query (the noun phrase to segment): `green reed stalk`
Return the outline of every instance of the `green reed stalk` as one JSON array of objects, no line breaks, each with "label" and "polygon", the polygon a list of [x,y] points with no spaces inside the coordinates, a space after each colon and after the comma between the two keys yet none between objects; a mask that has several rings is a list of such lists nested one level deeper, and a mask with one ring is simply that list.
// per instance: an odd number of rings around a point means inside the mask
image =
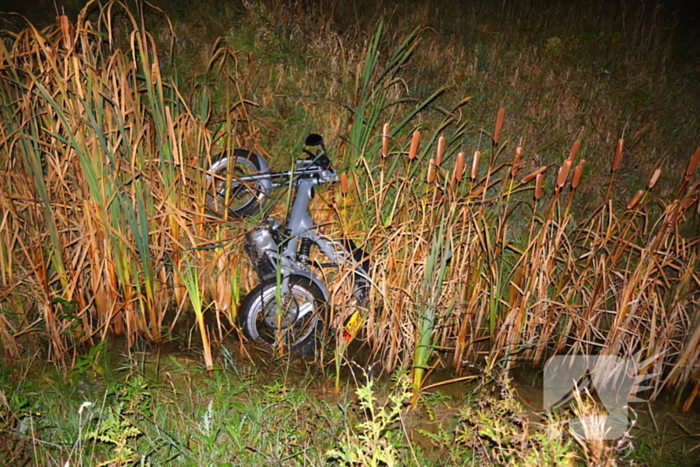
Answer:
[{"label": "green reed stalk", "polygon": [[[25,138],[20,142],[19,147],[24,158],[25,163],[29,168],[33,177],[34,187],[37,193],[42,206],[42,211],[50,241],[50,247],[47,252],[51,261],[64,289],[68,287],[68,279],[63,259],[61,244],[51,202],[46,185],[41,162],[41,152],[37,143],[37,138],[30,140]],[[36,127],[32,125],[31,130],[34,134]]]},{"label": "green reed stalk", "polygon": [[446,238],[445,227],[448,221],[447,217],[443,211],[439,224],[437,235],[433,236],[429,254],[426,259],[421,293],[417,311],[416,340],[413,361],[413,383],[416,391],[420,391],[424,381],[424,377],[429,367],[429,362],[435,346],[435,338],[434,334],[438,312],[441,303],[443,282],[449,269],[448,264],[453,254],[450,236]]},{"label": "green reed stalk", "polygon": [[197,265],[198,261],[189,255],[185,257],[184,266],[185,270],[176,269],[176,272],[184,283],[196,318],[202,340],[205,363],[207,370],[213,370],[213,361],[208,334],[204,320],[204,315],[203,302],[198,269]]},{"label": "green reed stalk", "polygon": [[[389,100],[389,93],[392,88],[401,84],[394,75],[410,58],[416,46],[418,30],[413,31],[397,46],[383,67],[380,62],[380,47],[385,23],[379,22],[374,35],[366,50],[361,74],[357,74],[353,100],[349,107],[351,113],[349,117],[350,130],[347,140],[347,149],[342,157],[346,164],[360,165],[363,158],[375,162],[383,140],[374,138],[374,132],[381,119],[389,120],[384,115],[387,110],[398,107],[400,100]],[[394,139],[409,123],[414,118],[448,88],[442,87],[426,99],[420,102],[397,123],[392,124],[389,137]],[[399,161],[396,157],[388,167],[387,176],[391,177]]]}]

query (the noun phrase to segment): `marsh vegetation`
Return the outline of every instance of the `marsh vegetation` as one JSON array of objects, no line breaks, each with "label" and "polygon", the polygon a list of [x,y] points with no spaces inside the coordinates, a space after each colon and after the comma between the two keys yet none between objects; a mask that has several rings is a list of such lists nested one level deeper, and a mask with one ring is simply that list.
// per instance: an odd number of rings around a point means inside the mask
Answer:
[{"label": "marsh vegetation", "polygon": [[[324,462],[346,465],[543,464],[623,462],[616,443],[588,443],[569,434],[546,436],[546,420],[533,430],[508,381],[519,367],[539,371],[552,355],[612,355],[646,362],[647,400],[672,396],[679,410],[693,411],[700,388],[700,324],[698,266],[700,133],[697,30],[687,9],[638,0],[630,3],[546,2],[546,16],[531,2],[434,2],[406,5],[333,2],[199,2],[196,9],[177,1],[130,4],[111,2],[70,3],[44,28],[45,7],[23,11],[33,20],[7,15],[0,51],[0,171],[0,340],[5,370],[0,388],[0,427],[17,443],[3,446],[2,456],[29,464],[82,465],[148,463],[317,465]],[[301,376],[307,384],[289,384],[288,371],[274,369],[275,381],[260,376],[260,357],[242,341],[234,324],[241,297],[256,284],[242,249],[244,233],[258,220],[219,219],[206,210],[206,166],[221,152],[243,147],[261,153],[275,168],[288,169],[308,132],[323,132],[346,183],[319,192],[311,209],[331,236],[351,239],[370,254],[372,285],[367,313],[355,339],[365,371],[383,379],[378,403],[375,386],[357,383],[357,395],[340,373],[358,369],[344,340],[326,336],[325,349]],[[137,353],[175,340],[199,353],[203,367],[179,365],[181,380],[143,371]],[[475,405],[432,394],[437,374],[467,385]],[[109,341],[124,338],[126,361],[118,376],[103,378]],[[697,430],[680,423],[679,465],[698,458]],[[427,431],[404,424],[422,410],[428,418],[454,403],[462,408]],[[600,409],[581,392],[575,408],[579,417]],[[36,376],[35,365],[46,360],[61,376]],[[329,322],[342,322],[344,310],[338,298],[330,308]],[[664,449],[650,441],[647,460],[664,459]],[[284,212],[288,192],[264,214]],[[653,438],[665,439],[654,423]],[[60,413],[71,414],[63,428]]]}]

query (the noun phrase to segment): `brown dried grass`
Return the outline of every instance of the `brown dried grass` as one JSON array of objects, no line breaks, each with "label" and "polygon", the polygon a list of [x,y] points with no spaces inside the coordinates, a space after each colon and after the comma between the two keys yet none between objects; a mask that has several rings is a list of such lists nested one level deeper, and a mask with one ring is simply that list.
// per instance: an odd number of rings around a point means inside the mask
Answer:
[{"label": "brown dried grass", "polygon": [[[213,150],[214,135],[204,126],[209,114],[197,115],[173,85],[163,82],[152,37],[120,3],[114,2],[97,11],[98,24],[90,23],[90,4],[81,13],[74,28],[64,16],[59,17],[59,27],[39,31],[31,25],[13,38],[11,49],[0,43],[0,90],[7,100],[0,131],[7,144],[2,146],[0,203],[7,207],[0,234],[10,240],[2,258],[3,283],[23,305],[15,310],[24,319],[12,323],[4,319],[4,347],[9,356],[16,355],[16,342],[6,339],[8,334],[21,335],[37,331],[31,323],[40,318],[51,346],[50,358],[60,361],[82,343],[102,339],[110,333],[125,334],[133,344],[139,335],[157,343],[166,337],[183,308],[189,309],[188,299],[196,300],[181,281],[190,269],[201,293],[216,299],[218,310],[236,311],[223,277],[238,277],[231,264],[205,254],[190,255],[188,251],[205,243],[201,163]],[[115,14],[123,14],[128,28],[134,32],[123,44],[109,27]],[[244,107],[234,107],[230,120],[235,121]],[[226,55],[220,49],[212,62],[214,66]],[[206,342],[206,330],[202,328],[202,339]],[[206,282],[212,276],[219,282]],[[184,263],[186,256],[195,262]]]},{"label": "brown dried grass", "polygon": [[[641,349],[649,357],[665,350],[654,383],[657,392],[670,382],[678,387],[693,381],[691,368],[697,368],[696,341],[687,338],[699,335],[689,316],[698,300],[700,278],[693,270],[698,261],[693,249],[698,239],[684,240],[678,230],[684,214],[698,202],[694,194],[672,202],[661,220],[650,223],[648,193],[641,189],[627,208],[616,212],[612,203],[604,203],[589,217],[578,221],[570,214],[571,199],[562,202],[556,194],[550,199],[544,219],[538,215],[536,203],[531,211],[520,209],[529,227],[524,233],[511,217],[510,198],[527,189],[527,184],[535,178],[534,195],[538,203],[546,203],[544,192],[546,166],[532,172],[519,183],[509,184],[513,164],[498,164],[496,156],[482,180],[476,173],[480,151],[476,150],[470,179],[442,192],[435,184],[430,191],[422,190],[403,180],[396,178],[379,193],[360,176],[361,206],[377,208],[369,199],[392,199],[393,222],[385,228],[367,225],[358,229],[371,231],[374,289],[370,316],[362,332],[376,360],[390,370],[398,366],[410,368],[418,340],[417,332],[427,303],[437,303],[433,333],[434,348],[450,355],[455,372],[461,371],[463,361],[482,361],[487,354],[490,368],[508,370],[516,359],[540,364],[554,353],[611,353],[630,356]],[[439,240],[450,249],[450,267],[446,269],[440,290],[426,288],[426,276],[439,230],[446,236]],[[564,161],[553,186],[555,194],[563,188],[581,145],[577,141]],[[419,162],[425,181],[435,172],[433,159]],[[584,158],[575,169],[572,188],[581,186]],[[455,155],[453,184],[463,164],[463,155]],[[372,219],[382,215],[368,212],[360,218]],[[670,349],[681,349],[675,357]]]}]

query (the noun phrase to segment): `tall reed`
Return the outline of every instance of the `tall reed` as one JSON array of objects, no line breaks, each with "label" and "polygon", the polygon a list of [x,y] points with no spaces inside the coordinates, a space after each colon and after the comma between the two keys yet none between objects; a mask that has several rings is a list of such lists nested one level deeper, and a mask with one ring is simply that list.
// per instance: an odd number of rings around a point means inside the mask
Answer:
[{"label": "tall reed", "polygon": [[[467,362],[484,363],[487,370],[508,370],[518,360],[538,365],[555,353],[605,353],[658,358],[653,369],[656,395],[665,386],[690,389],[689,405],[699,390],[698,241],[683,224],[697,209],[699,193],[695,180],[700,150],[691,157],[674,196],[658,199],[653,191],[662,167],[657,164],[640,196],[619,198],[616,188],[626,160],[622,138],[612,153],[610,183],[596,188],[609,193],[599,206],[584,208],[577,197],[587,189],[586,141],[575,142],[554,166],[543,165],[525,142],[512,151],[505,110],[497,110],[493,134],[479,129],[462,112],[469,98],[450,106],[435,105],[446,88],[440,88],[415,101],[405,100],[398,72],[416,50],[416,33],[409,34],[393,51],[381,54],[384,30],[381,24],[365,46],[364,60],[357,61],[348,119],[335,124],[346,137],[338,150],[347,179],[342,198],[322,195],[315,203],[330,205],[323,223],[363,245],[371,257],[369,306],[357,337],[366,341],[373,359],[387,369],[412,368],[417,391],[433,368],[449,364],[458,373]],[[80,344],[103,338],[110,332],[160,342],[173,327],[172,321],[193,306],[205,348],[212,335],[204,318],[210,309],[234,322],[237,298],[253,284],[235,259],[237,231],[208,217],[202,208],[206,186],[201,168],[217,152],[251,144],[259,138],[254,119],[246,110],[245,78],[236,74],[231,52],[218,42],[208,68],[223,76],[224,116],[213,123],[212,97],[202,86],[190,99],[162,77],[152,34],[118,1],[104,4],[89,3],[76,22],[40,31],[32,26],[0,43],[1,152],[0,217],[0,336],[6,356],[15,358],[21,353],[22,337],[39,333],[51,343],[51,357],[59,361]]]},{"label": "tall reed", "polygon": [[[110,332],[126,334],[131,344],[140,336],[157,343],[166,337],[166,316],[183,306],[185,284],[193,299],[199,277],[188,272],[190,268],[213,267],[211,263],[193,264],[184,260],[184,252],[205,242],[202,231],[204,186],[199,168],[213,149],[213,134],[207,127],[208,112],[194,113],[176,87],[162,80],[154,38],[144,27],[143,19],[134,16],[120,1],[100,5],[89,1],[73,26],[61,15],[58,26],[39,31],[29,23],[24,30],[0,43],[0,95],[2,108],[0,169],[3,173],[0,196],[5,212],[0,235],[9,240],[2,249],[2,285],[13,293],[2,298],[4,310],[11,306],[19,320],[4,312],[0,324],[6,354],[17,354],[10,334],[37,331],[35,321],[39,319],[51,345],[51,357],[60,361],[75,344],[103,338]],[[75,303],[76,314],[68,314],[62,303]],[[204,328],[200,328],[203,340],[207,342]],[[232,125],[224,125],[223,130],[232,131]],[[235,302],[224,307],[235,310]]]},{"label": "tall reed", "polygon": [[[675,200],[668,203],[664,212],[655,214],[646,190],[632,202],[608,200],[586,217],[576,212],[575,190],[585,183],[583,162],[573,165],[582,145],[576,141],[563,161],[555,179],[545,184],[546,166],[518,179],[517,167],[526,148],[518,148],[513,162],[501,162],[501,147],[492,146],[493,153],[485,170],[478,170],[480,148],[476,148],[471,178],[461,177],[466,163],[458,137],[441,142],[436,132],[434,149],[455,165],[449,170],[436,166],[435,158],[411,157],[416,135],[392,139],[387,160],[366,161],[365,167],[394,167],[392,183],[371,183],[375,179],[388,179],[385,173],[359,175],[359,202],[366,231],[371,232],[373,275],[373,305],[362,331],[377,361],[390,370],[397,366],[414,368],[414,384],[419,390],[430,370],[448,359],[458,373],[466,361],[487,363],[487,369],[507,370],[516,362],[539,364],[555,353],[605,353],[633,357],[639,349],[648,358],[656,355],[655,394],[664,386],[696,384],[691,369],[698,365],[698,323],[691,318],[698,299],[696,238],[684,239],[679,230],[684,214],[698,205],[697,187],[688,188]],[[654,170],[647,188],[652,187],[660,172]],[[375,219],[392,219],[389,224],[373,224]],[[442,133],[451,128],[452,121],[436,130]],[[496,125],[502,125],[503,115],[500,111]],[[549,185],[549,196],[541,192]],[[381,205],[377,199],[392,200]],[[527,202],[534,193],[534,203]]]}]

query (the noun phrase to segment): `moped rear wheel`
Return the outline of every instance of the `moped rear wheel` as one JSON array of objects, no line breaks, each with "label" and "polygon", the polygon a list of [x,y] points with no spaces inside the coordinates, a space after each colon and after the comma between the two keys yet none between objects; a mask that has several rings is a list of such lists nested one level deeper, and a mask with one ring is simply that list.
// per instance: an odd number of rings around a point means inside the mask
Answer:
[{"label": "moped rear wheel", "polygon": [[291,275],[289,277],[278,282],[277,278],[268,279],[257,286],[244,298],[239,309],[238,320],[244,335],[251,340],[272,347],[283,347],[289,350],[299,349],[314,342],[322,329],[322,322],[327,306],[324,295],[318,286],[305,276]]},{"label": "moped rear wheel", "polygon": [[209,209],[218,216],[223,218],[227,216],[237,218],[248,216],[253,214],[259,210],[266,194],[264,185],[260,182],[241,182],[241,177],[259,174],[262,169],[257,155],[246,150],[236,149],[232,154],[224,153],[213,160],[211,165],[207,171],[206,179],[207,183],[206,204]]}]

